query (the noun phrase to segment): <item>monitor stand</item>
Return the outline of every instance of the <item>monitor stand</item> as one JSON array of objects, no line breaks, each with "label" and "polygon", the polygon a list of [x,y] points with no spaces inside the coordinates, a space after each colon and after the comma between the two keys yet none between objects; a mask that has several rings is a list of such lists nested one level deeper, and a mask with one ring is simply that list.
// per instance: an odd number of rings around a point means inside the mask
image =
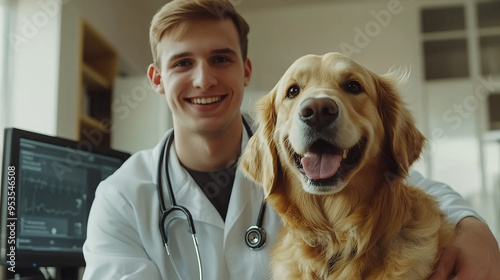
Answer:
[{"label": "monitor stand", "polygon": [[61,267],[56,269],[56,275],[55,280],[79,280],[79,267]]}]

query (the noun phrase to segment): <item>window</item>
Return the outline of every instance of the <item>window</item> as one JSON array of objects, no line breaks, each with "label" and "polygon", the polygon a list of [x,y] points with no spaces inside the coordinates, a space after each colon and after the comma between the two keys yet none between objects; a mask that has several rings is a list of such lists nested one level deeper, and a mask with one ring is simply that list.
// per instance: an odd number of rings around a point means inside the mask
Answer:
[{"label": "window", "polygon": [[469,77],[469,64],[466,31],[465,6],[451,6],[450,7],[424,8],[421,12],[421,27],[424,37],[423,45],[425,64],[425,76],[426,80],[452,78]]}]

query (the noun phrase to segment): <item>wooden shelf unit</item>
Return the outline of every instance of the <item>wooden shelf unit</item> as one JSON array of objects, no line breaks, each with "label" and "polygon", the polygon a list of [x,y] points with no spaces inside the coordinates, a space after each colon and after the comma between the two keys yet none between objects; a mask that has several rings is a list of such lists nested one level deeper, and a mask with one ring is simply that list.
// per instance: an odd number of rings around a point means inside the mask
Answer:
[{"label": "wooden shelf unit", "polygon": [[92,145],[106,146],[110,147],[111,137],[111,109],[113,84],[117,75],[118,61],[117,51],[86,22],[82,21],[82,28],[80,69],[81,81],[79,97],[79,119],[77,127],[77,133],[79,140],[88,140]]}]

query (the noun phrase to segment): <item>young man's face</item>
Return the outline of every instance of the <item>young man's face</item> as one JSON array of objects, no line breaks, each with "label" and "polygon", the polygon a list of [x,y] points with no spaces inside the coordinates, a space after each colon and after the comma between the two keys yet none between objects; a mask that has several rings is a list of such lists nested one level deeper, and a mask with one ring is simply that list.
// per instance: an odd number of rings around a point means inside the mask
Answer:
[{"label": "young man's face", "polygon": [[216,132],[225,128],[236,118],[240,119],[240,106],[242,101],[244,88],[250,81],[251,71],[251,65],[249,60],[243,61],[236,27],[230,19],[222,20],[199,20],[190,22],[185,32],[179,36],[175,32],[172,34],[168,32],[163,35],[159,45],[161,65],[157,68],[152,66],[148,71],[148,75],[157,92],[164,94],[171,109],[176,129],[182,129],[186,128],[195,132],[208,133]]}]

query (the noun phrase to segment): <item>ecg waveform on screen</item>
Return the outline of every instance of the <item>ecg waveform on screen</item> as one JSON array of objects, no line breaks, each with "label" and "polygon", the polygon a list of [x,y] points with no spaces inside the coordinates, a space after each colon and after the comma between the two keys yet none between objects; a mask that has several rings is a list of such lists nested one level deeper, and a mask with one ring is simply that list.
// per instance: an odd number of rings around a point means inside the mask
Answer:
[{"label": "ecg waveform on screen", "polygon": [[84,214],[86,203],[85,185],[74,182],[64,181],[59,181],[49,176],[44,176],[39,173],[35,176],[29,175],[21,177],[22,195],[22,199],[20,205],[20,212],[26,215],[40,215],[58,217],[80,216]]},{"label": "ecg waveform on screen", "polygon": [[40,213],[51,214],[60,216],[69,215],[74,216],[78,216],[82,214],[82,210],[81,203],[82,205],[82,201],[80,198],[77,202],[77,206],[75,206],[75,210],[64,210],[48,207],[43,202],[38,204],[37,204],[35,195],[34,197],[33,195],[32,201],[30,206],[27,198],[22,204],[23,204],[23,212],[26,214],[33,213],[31,214]]}]

